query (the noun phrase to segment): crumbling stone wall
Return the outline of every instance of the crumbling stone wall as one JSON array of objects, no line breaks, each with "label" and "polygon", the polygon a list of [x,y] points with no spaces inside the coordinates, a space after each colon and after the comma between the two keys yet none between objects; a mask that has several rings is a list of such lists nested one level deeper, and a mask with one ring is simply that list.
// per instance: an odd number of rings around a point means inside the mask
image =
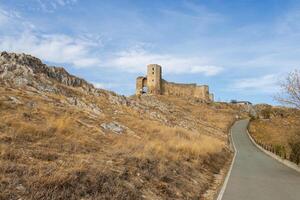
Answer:
[{"label": "crumbling stone wall", "polygon": [[136,81],[136,95],[141,95],[139,94],[147,93],[147,91],[143,89],[145,89],[146,86],[147,88],[147,78],[145,77],[141,77],[141,76],[137,78]]},{"label": "crumbling stone wall", "polygon": [[[147,77],[138,77],[136,81],[136,95],[140,95],[145,93],[149,94],[160,95],[168,95],[173,96],[190,97],[199,98],[208,101],[213,101],[213,94],[209,94],[209,87],[206,85],[202,85],[198,86],[197,84],[184,84],[169,82],[165,80],[162,79],[162,70],[160,65],[155,64],[151,64],[147,66]],[[147,88],[147,90],[144,89]]]}]

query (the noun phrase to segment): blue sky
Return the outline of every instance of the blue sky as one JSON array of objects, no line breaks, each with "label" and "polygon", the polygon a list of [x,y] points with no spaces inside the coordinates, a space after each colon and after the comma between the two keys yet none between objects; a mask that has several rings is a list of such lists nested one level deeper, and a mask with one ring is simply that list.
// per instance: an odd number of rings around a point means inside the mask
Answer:
[{"label": "blue sky", "polygon": [[134,93],[135,87],[135,77],[146,74],[146,65],[152,63],[162,64],[163,70],[163,75],[166,80],[176,82],[206,84],[210,85],[211,92],[215,93],[216,100],[227,101],[233,99],[247,100],[257,103],[274,103],[272,96],[278,92],[278,82],[289,72],[300,67],[300,0],[201,0],[197,1],[187,0],[180,1],[174,0],[121,0],[117,1],[111,0],[0,0],[0,51],[24,52],[40,58],[49,65],[63,66],[70,72],[93,83],[98,87],[109,89],[121,94],[130,95]]}]

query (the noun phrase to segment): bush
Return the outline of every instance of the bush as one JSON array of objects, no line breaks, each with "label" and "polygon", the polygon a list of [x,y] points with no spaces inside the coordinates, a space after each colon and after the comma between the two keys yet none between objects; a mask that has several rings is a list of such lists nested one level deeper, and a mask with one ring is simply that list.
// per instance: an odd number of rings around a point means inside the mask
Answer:
[{"label": "bush", "polygon": [[275,154],[279,155],[281,157],[285,158],[286,156],[286,150],[284,146],[280,145],[279,146],[278,144],[274,146],[274,150]]},{"label": "bush", "polygon": [[267,107],[262,110],[261,111],[261,116],[265,119],[270,119],[271,115],[271,111],[272,113],[271,108],[272,107]]},{"label": "bush", "polygon": [[291,148],[290,160],[293,162],[295,162],[298,166],[300,163],[300,140],[299,140],[295,142],[290,142],[289,144]]}]

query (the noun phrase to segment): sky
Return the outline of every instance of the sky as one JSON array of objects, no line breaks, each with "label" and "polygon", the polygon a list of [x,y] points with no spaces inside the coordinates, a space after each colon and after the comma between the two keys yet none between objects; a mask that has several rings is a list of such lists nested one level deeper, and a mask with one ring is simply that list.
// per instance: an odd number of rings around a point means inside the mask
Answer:
[{"label": "sky", "polygon": [[300,68],[300,0],[150,0],[12,0],[0,0],[0,51],[4,51],[30,54],[39,58],[48,65],[65,67],[70,73],[85,79],[98,87],[114,91],[124,95],[132,95],[135,91],[135,77],[146,74],[146,65],[153,63],[160,64],[163,68],[163,78],[171,82],[206,84],[210,86],[210,91],[215,94],[215,101],[229,101],[233,99],[250,101],[254,103],[262,103],[277,104],[273,97],[279,90],[279,84],[289,72]]}]

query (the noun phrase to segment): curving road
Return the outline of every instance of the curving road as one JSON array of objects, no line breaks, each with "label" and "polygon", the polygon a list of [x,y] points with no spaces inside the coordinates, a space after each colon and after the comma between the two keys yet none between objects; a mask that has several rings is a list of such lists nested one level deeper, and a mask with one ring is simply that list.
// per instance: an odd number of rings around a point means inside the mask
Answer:
[{"label": "curving road", "polygon": [[300,200],[300,173],[289,168],[263,153],[258,148],[253,145],[248,136],[246,131],[247,129],[248,120],[242,120],[237,122],[236,122],[232,128],[232,136],[237,152],[234,164],[222,200]]}]

